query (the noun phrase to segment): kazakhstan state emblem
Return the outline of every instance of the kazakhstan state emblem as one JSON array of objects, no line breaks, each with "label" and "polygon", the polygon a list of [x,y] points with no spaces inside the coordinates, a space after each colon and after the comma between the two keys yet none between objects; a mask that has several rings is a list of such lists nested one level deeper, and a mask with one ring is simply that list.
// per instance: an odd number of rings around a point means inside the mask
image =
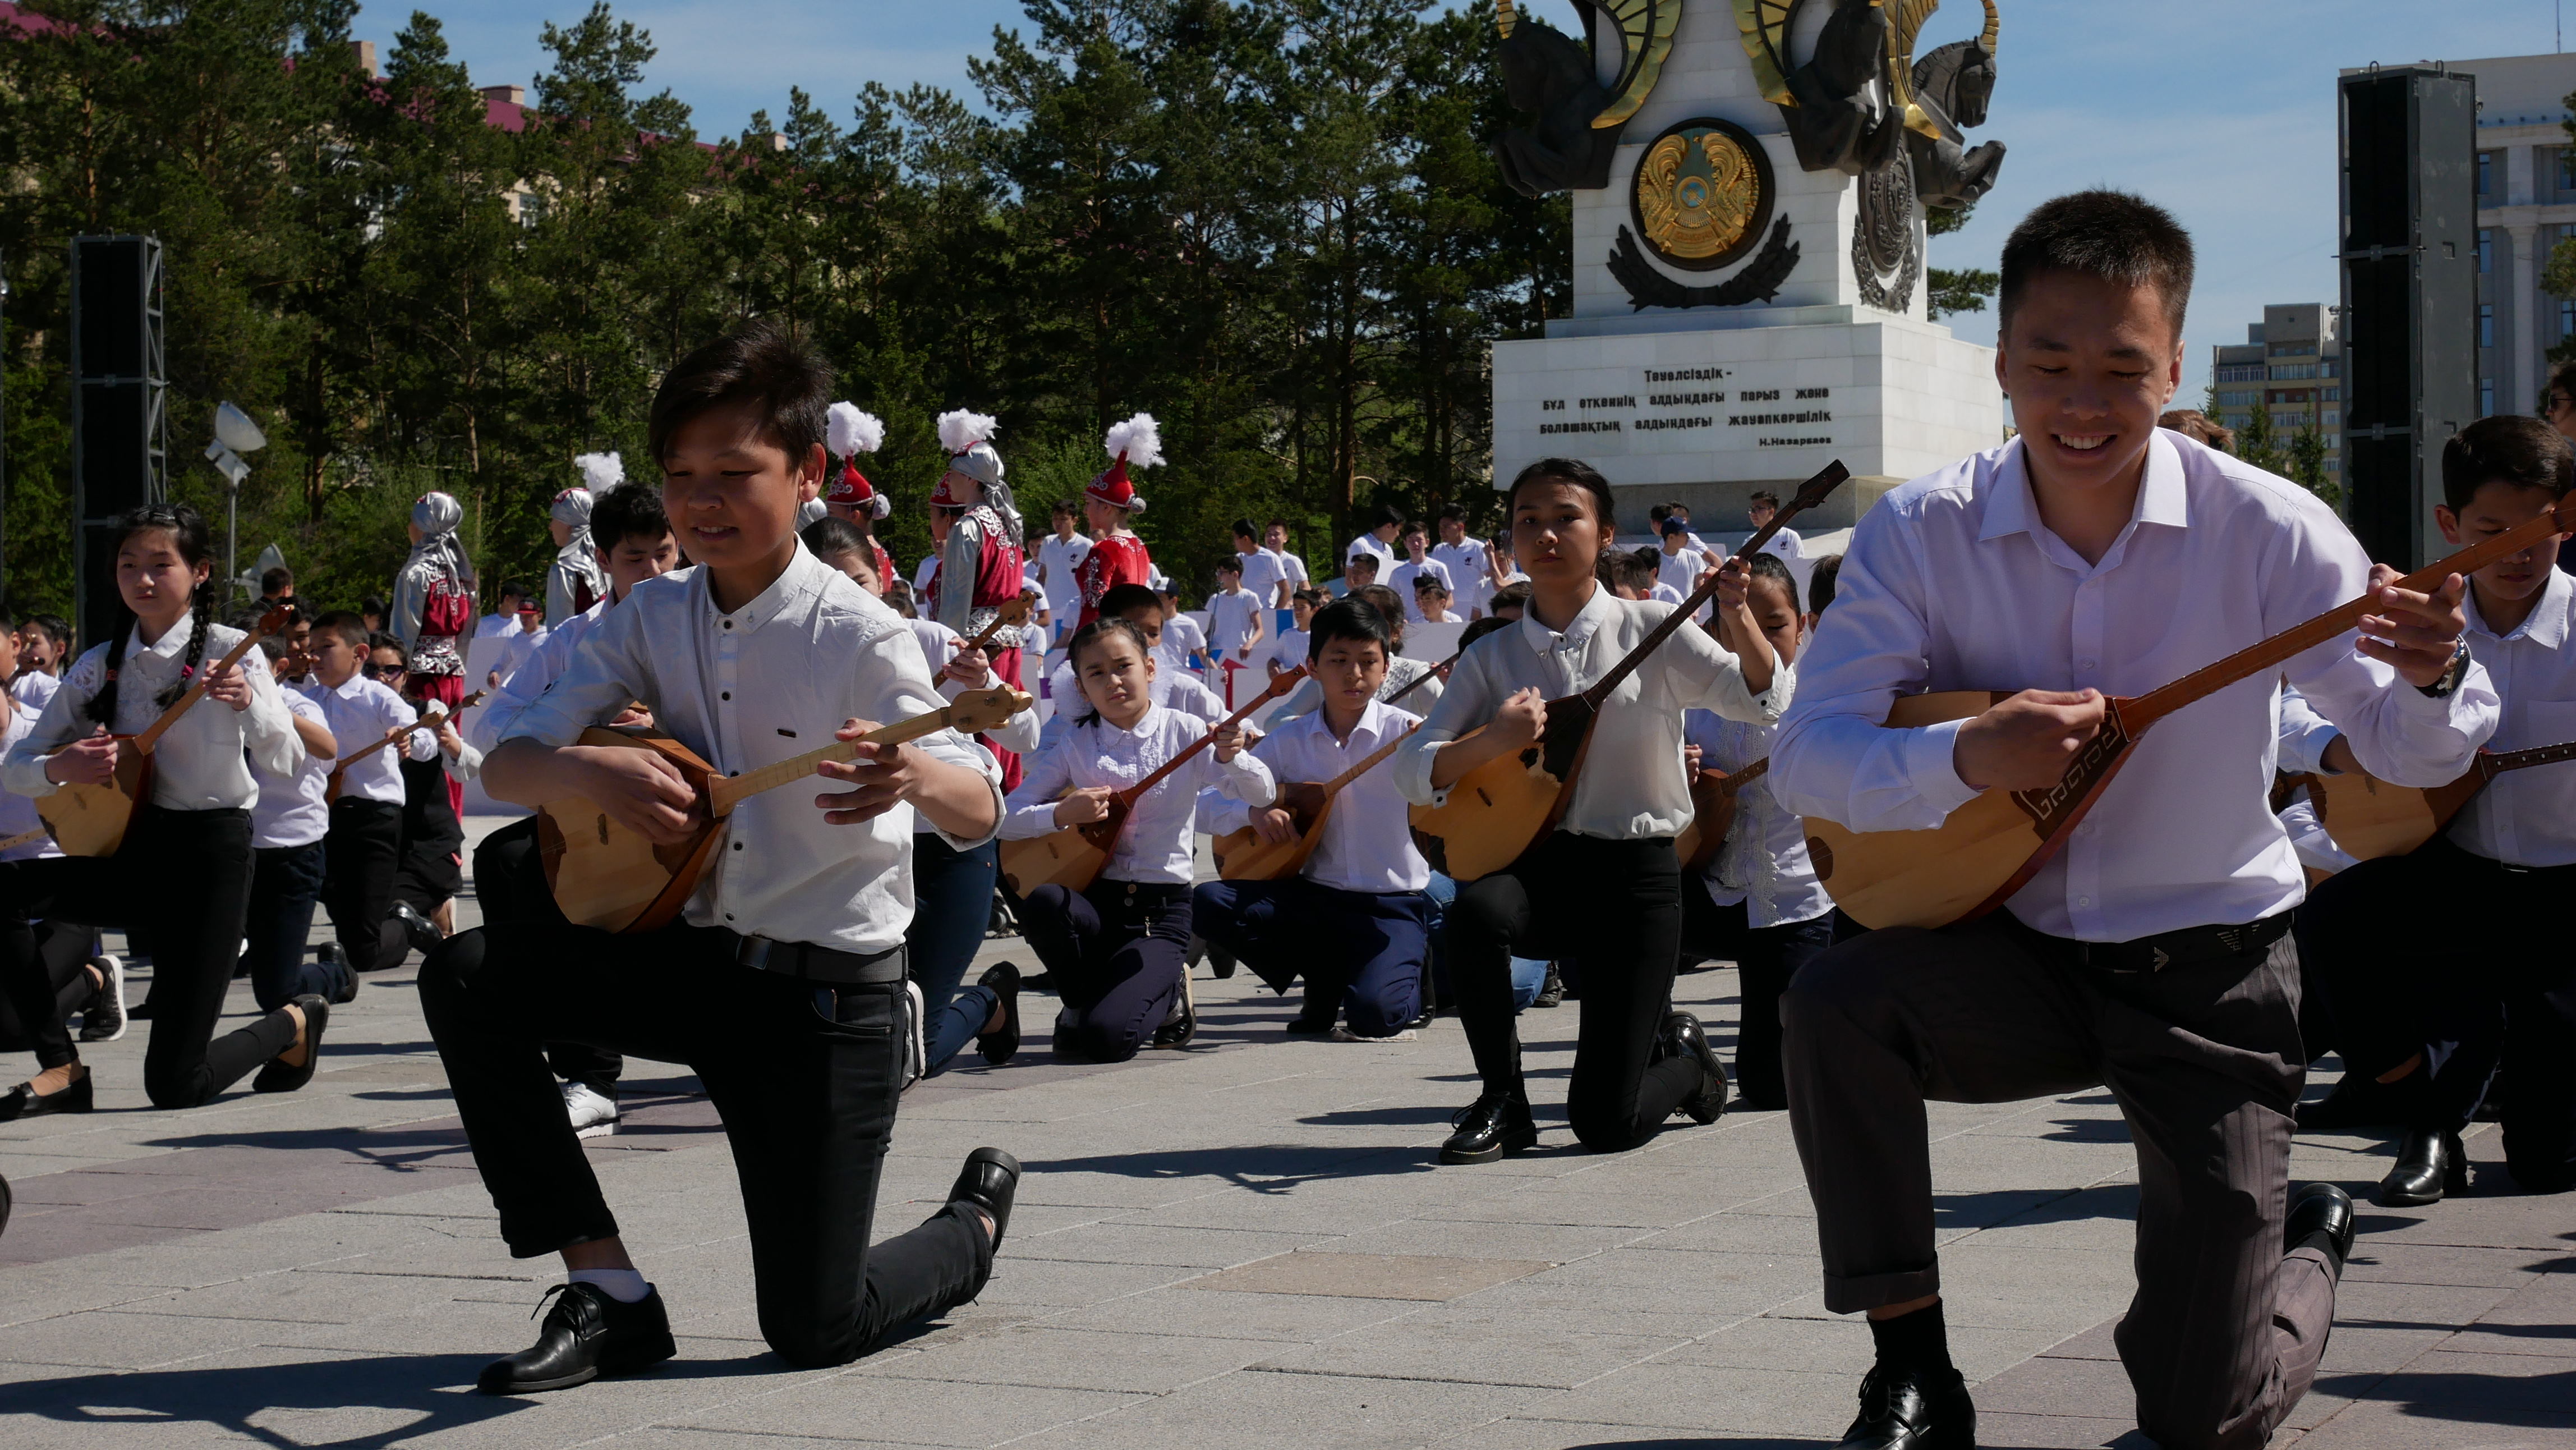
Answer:
[{"label": "kazakhstan state emblem", "polygon": [[1774,204],[1774,178],[1761,142],[1740,126],[1715,118],[1696,118],[1671,126],[1646,147],[1637,169],[1631,197],[1636,230],[1661,260],[1686,270],[1714,270],[1736,261],[1761,240]]}]

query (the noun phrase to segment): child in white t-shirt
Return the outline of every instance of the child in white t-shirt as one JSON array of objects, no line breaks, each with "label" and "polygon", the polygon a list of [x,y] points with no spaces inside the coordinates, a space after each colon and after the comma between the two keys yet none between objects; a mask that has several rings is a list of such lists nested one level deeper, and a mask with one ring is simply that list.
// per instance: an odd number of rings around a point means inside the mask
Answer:
[{"label": "child in white t-shirt", "polygon": [[1208,616],[1207,636],[1210,653],[1219,661],[1250,665],[1254,649],[1265,638],[1264,601],[1242,585],[1243,566],[1238,556],[1221,557],[1216,567],[1218,588],[1206,601]]},{"label": "child in white t-shirt", "polygon": [[1435,576],[1420,573],[1413,580],[1415,597],[1413,615],[1417,621],[1436,624],[1465,623],[1448,609],[1453,595]]}]

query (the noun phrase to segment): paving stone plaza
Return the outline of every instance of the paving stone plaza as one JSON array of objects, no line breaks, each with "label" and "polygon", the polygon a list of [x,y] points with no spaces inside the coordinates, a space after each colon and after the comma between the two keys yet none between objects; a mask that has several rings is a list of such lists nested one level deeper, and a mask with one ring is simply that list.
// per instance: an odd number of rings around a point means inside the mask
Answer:
[{"label": "paving stone plaza", "polygon": [[[1195,1044],[1109,1068],[1055,1065],[1046,1046],[1051,999],[1032,995],[1029,1045],[1008,1068],[963,1067],[918,1086],[904,1100],[875,1229],[881,1238],[931,1211],[967,1149],[1003,1145],[1030,1169],[995,1276],[978,1302],[849,1368],[789,1371],[760,1344],[730,1156],[711,1110],[680,1068],[630,1062],[624,1127],[591,1155],[641,1264],[670,1303],[681,1354],[656,1372],[535,1398],[487,1399],[470,1388],[484,1361],[524,1346],[554,1262],[508,1259],[468,1157],[406,967],[376,974],[333,1020],[323,1068],[308,1091],[163,1114],[142,1103],[143,1023],[122,1042],[83,1050],[100,1074],[100,1111],[15,1124],[0,1140],[18,1211],[0,1244],[0,1446],[165,1450],[212,1446],[579,1446],[648,1450],[857,1445],[1185,1447],[1776,1447],[1833,1442],[1871,1355],[1864,1326],[1821,1311],[1812,1225],[1784,1114],[1735,1113],[1611,1158],[1574,1150],[1560,1111],[1579,1003],[1523,1017],[1545,1147],[1487,1168],[1436,1168],[1433,1153],[1474,1080],[1453,1018],[1398,1046],[1285,1037],[1292,1007],[1244,975],[1196,984],[1203,1025]],[[2511,1195],[2490,1124],[2477,1125],[2472,1195],[2423,1212],[2364,1208],[2323,1376],[2275,1442],[2315,1448],[2576,1446],[2576,1199]],[[2110,1335],[2129,1293],[2135,1166],[2116,1108],[2101,1094],[1931,1112],[1950,1335],[1990,1446],[2140,1446]],[[2382,1139],[2303,1137],[2295,1173],[2365,1191],[2385,1168]],[[1732,1055],[1735,973],[1722,967],[1682,977],[1675,995]],[[1034,964],[1018,941],[994,940],[983,958]]]}]

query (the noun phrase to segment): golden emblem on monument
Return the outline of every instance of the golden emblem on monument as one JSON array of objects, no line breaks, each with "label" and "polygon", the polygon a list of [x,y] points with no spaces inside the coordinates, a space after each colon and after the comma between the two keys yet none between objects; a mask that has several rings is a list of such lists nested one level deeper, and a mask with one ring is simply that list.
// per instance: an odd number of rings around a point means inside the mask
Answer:
[{"label": "golden emblem on monument", "polygon": [[1631,204],[1637,231],[1659,260],[1686,270],[1712,270],[1735,262],[1760,240],[1773,208],[1774,178],[1761,142],[1740,126],[1715,118],[1695,118],[1669,128],[1646,147],[1634,177]]}]

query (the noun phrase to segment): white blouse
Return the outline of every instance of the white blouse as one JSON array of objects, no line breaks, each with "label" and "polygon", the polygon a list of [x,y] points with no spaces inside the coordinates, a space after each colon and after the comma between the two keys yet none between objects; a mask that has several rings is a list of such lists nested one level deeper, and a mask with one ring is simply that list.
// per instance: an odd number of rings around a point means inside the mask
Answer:
[{"label": "white blouse", "polygon": [[[292,771],[304,753],[263,654],[252,649],[238,663],[251,687],[251,702],[241,710],[203,698],[164,733],[155,751],[151,803],[172,810],[248,809],[259,793],[249,760],[278,775]],[[10,747],[0,770],[0,785],[19,795],[43,798],[59,788],[45,775],[45,758],[58,748],[95,731],[85,709],[106,684],[106,643],[85,652],[64,675],[62,684],[29,733]],[[151,646],[142,644],[138,629],[128,637],[111,728],[116,735],[135,735],[150,727],[164,710],[154,698],[169,685],[196,683],[182,674],[191,629],[184,620]],[[201,665],[209,669],[244,638],[242,631],[209,622]]]},{"label": "white blouse", "polygon": [[[1074,788],[1131,787],[1210,731],[1204,722],[1159,706],[1150,706],[1133,730],[1122,730],[1101,718],[1077,725],[1053,745],[1029,759],[1021,786],[1010,794],[1000,835],[1006,839],[1036,838],[1060,829],[1053,816],[1058,799]],[[1199,791],[1212,788],[1241,801],[1265,805],[1276,797],[1272,773],[1249,749],[1220,765],[1212,747],[1200,750],[1135,803],[1103,874],[1110,879],[1143,883],[1190,884],[1195,872],[1193,832]]]}]

